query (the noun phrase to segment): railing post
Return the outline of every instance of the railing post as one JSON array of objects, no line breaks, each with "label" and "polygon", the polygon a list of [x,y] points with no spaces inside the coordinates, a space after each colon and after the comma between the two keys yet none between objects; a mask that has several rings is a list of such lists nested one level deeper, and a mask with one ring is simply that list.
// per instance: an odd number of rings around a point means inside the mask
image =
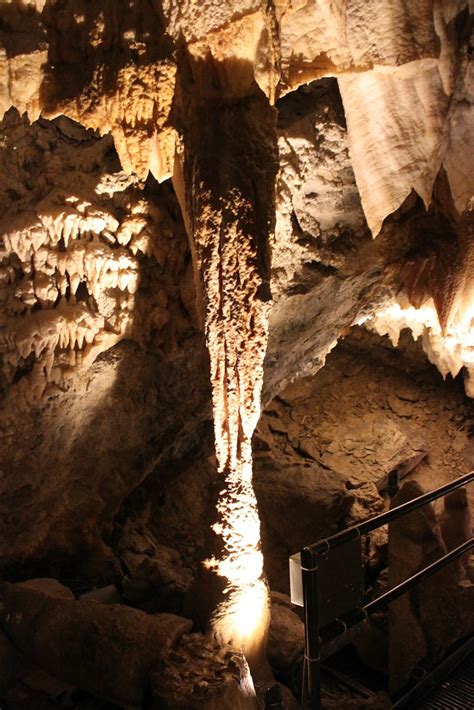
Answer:
[{"label": "railing post", "polygon": [[319,632],[318,587],[318,557],[310,548],[304,548],[301,552],[301,560],[305,617],[305,660],[304,669],[307,698],[303,698],[305,710],[321,710],[321,670]]},{"label": "railing post", "polygon": [[[320,556],[324,556],[331,550],[345,543],[352,541],[437,499],[458,488],[474,482],[474,470],[467,474],[413,500],[409,501],[364,522],[346,529],[301,550],[300,554],[305,622],[305,655],[304,659],[302,700],[303,710],[321,710],[321,679],[319,594],[318,581]],[[371,602],[361,608],[362,620],[374,611],[389,603],[416,584],[425,577],[434,573],[456,558],[462,556],[474,546],[474,537],[457,548]],[[297,595],[300,600],[300,587]]]}]

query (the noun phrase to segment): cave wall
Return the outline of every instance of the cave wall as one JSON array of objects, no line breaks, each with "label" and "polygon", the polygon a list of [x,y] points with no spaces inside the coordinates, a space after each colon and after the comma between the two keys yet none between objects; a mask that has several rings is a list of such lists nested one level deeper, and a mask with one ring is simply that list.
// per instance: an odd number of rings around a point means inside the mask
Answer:
[{"label": "cave wall", "polygon": [[[470,108],[469,21],[465,2],[392,2],[385,6],[355,2],[329,7],[323,2],[218,4],[136,2],[132,5],[65,1],[7,2],[1,6],[2,143],[0,152],[2,247],[1,333],[2,353],[2,565],[48,556],[53,549],[75,554],[84,544],[91,549],[107,534],[123,500],[151,473],[192,451],[211,412],[209,365],[196,296],[193,257],[180,208],[168,179],[192,132],[192,121],[207,121],[179,98],[180,83],[191,66],[215,66],[212,113],[216,122],[226,106],[242,106],[261,91],[262,115],[276,105],[279,163],[270,285],[273,299],[264,372],[264,403],[296,378],[318,371],[335,342],[357,321],[393,335],[406,325],[423,338],[425,349],[444,374],[471,366],[472,226],[469,209],[473,176],[468,162]],[[191,77],[206,106],[208,71],[198,71]],[[200,199],[199,188],[188,169],[187,189]],[[250,160],[246,169],[258,186],[262,175]]]},{"label": "cave wall", "polygon": [[[197,702],[195,677],[207,677],[199,689],[199,707],[257,707],[247,663],[263,668],[271,601],[263,570],[280,606],[286,605],[288,555],[317,538],[373,514],[387,505],[386,478],[394,467],[429,488],[472,467],[472,406],[463,393],[473,396],[473,226],[471,4],[464,0],[300,1],[136,0],[130,3],[80,0],[5,0],[0,13],[0,578],[15,581],[46,575],[67,583],[73,592],[52,581],[0,586],[0,666],[12,669],[20,653],[22,678],[8,697],[12,708],[39,707],[37,692],[66,697],[71,683],[105,701],[147,703],[150,693],[167,706]],[[215,598],[204,585],[207,619],[198,618],[196,590],[203,559],[239,601],[243,578],[261,593],[251,610],[261,619],[255,653],[237,635],[219,588]],[[364,552],[373,589],[383,588],[388,555],[385,533],[368,539]],[[210,618],[223,620],[220,648],[169,612],[189,615],[206,630]],[[75,665],[88,648],[97,654],[93,671],[76,675]],[[241,519],[251,520],[252,541],[241,545]],[[120,675],[120,683],[102,683],[102,667]],[[160,648],[150,639],[149,620],[152,613]],[[228,640],[246,652],[247,661],[221,642]],[[130,648],[132,661],[125,670],[121,648]],[[0,697],[9,682],[8,673],[0,676]],[[262,404],[265,411],[250,445]],[[437,650],[449,643],[440,634]],[[200,670],[185,676],[182,666]]]},{"label": "cave wall", "polygon": [[45,558],[54,552],[77,555],[100,545],[100,533],[110,526],[121,500],[150,472],[159,458],[196,437],[195,428],[209,416],[207,360],[203,337],[198,329],[189,249],[176,199],[169,188],[127,177],[121,169],[110,137],[100,138],[67,119],[32,123],[10,111],[3,124],[2,167],[11,180],[2,189],[4,243],[2,319],[2,481],[2,565],[26,558]]}]

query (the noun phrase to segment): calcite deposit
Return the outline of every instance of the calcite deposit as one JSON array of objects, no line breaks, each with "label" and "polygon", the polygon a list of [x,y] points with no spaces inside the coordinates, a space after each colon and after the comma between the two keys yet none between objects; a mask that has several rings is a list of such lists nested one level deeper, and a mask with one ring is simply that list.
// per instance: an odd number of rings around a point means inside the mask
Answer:
[{"label": "calcite deposit", "polygon": [[[146,260],[158,258],[155,233],[157,225],[164,235],[171,232],[170,215],[155,200],[153,206],[143,191],[144,185],[134,176],[127,176],[119,167],[109,137],[99,140],[65,118],[57,124],[31,124],[11,111],[4,122],[1,158],[3,171],[11,176],[11,182],[3,185],[1,196],[2,209],[1,228],[3,241],[2,280],[2,316],[1,325],[3,372],[6,383],[21,391],[27,403],[39,403],[47,392],[61,387],[78,368],[90,366],[97,356],[117,343],[132,330],[137,294]],[[157,290],[153,319],[159,328],[167,324],[166,289]]]},{"label": "calcite deposit", "polygon": [[[127,703],[151,694],[171,707],[180,691],[198,707],[251,706],[272,687],[265,647],[270,621],[270,589],[287,592],[286,557],[304,544],[383,508],[389,472],[446,481],[469,467],[469,407],[462,392],[474,396],[474,307],[472,5],[465,0],[339,0],[223,0],[137,0],[126,2],[71,0],[3,0],[0,13],[0,575],[12,582],[45,575],[66,581],[77,596],[104,585],[122,604],[192,616],[195,634],[176,651],[175,661],[222,646],[216,669],[208,668],[199,687],[170,663],[137,681]],[[35,703],[23,674],[0,678],[0,701]],[[373,538],[367,544],[367,558],[378,575],[386,559],[386,540]],[[83,677],[73,680],[86,692],[111,700],[114,693]],[[432,362],[446,383],[430,371],[430,394],[423,400],[418,376]],[[447,431],[421,413],[446,403]],[[9,668],[28,643],[1,646]],[[414,387],[399,374],[398,357],[405,362]],[[364,360],[365,391],[352,358]],[[448,462],[445,472],[431,457]],[[70,682],[69,670],[56,680]]]}]

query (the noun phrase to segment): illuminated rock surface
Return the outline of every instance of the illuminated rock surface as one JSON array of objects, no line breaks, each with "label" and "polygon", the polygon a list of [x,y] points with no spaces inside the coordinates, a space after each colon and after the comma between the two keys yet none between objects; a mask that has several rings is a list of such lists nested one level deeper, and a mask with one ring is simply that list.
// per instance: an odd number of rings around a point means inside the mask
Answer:
[{"label": "illuminated rock surface", "polygon": [[[388,472],[397,466],[433,486],[473,467],[469,446],[470,407],[458,387],[462,378],[467,396],[474,395],[473,92],[467,1],[426,0],[377,2],[310,0],[264,2],[144,0],[127,3],[74,0],[9,0],[0,4],[0,469],[0,571],[12,581],[45,575],[70,581],[76,594],[117,581],[119,597],[153,612],[193,610],[195,621],[245,652],[252,668],[263,663],[270,604],[263,570],[275,590],[286,591],[286,556],[313,539],[381,509]],[[366,363],[366,388],[351,358],[368,360],[365,341],[391,355],[379,367],[396,370],[396,355],[380,337],[387,335],[402,357],[422,362],[421,350],[406,340],[407,327],[447,382],[435,381],[426,400],[401,374],[382,382],[376,365]],[[243,666],[223,684],[217,699],[203,693],[199,707],[236,703],[248,673]],[[160,680],[170,697],[183,680],[172,670]],[[386,540],[372,538],[367,555],[373,561],[382,555]],[[348,338],[346,349],[332,351],[356,324],[372,332]],[[210,579],[217,595],[197,593]],[[261,407],[269,406],[261,421],[251,446]],[[0,652],[11,666],[8,643]]]}]

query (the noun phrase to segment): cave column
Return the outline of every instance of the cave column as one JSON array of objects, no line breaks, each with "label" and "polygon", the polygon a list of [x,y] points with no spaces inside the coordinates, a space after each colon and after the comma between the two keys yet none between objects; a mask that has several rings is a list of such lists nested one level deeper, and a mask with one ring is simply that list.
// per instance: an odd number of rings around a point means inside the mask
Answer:
[{"label": "cave column", "polygon": [[[263,572],[263,558],[260,546],[260,525],[252,480],[252,460],[251,439],[259,417],[270,303],[269,272],[269,238],[274,224],[274,193],[277,168],[275,114],[267,99],[252,81],[243,94],[230,91],[220,68],[209,58],[190,65],[187,80],[182,89],[182,147],[179,176],[175,176],[190,235],[210,362],[216,457],[221,484],[217,497],[215,521],[210,532],[209,551],[203,571],[208,599],[215,597],[207,616],[208,626],[222,640],[242,650],[253,670],[263,658],[269,619],[269,595]],[[247,67],[237,66],[234,70],[245,74]]]}]

